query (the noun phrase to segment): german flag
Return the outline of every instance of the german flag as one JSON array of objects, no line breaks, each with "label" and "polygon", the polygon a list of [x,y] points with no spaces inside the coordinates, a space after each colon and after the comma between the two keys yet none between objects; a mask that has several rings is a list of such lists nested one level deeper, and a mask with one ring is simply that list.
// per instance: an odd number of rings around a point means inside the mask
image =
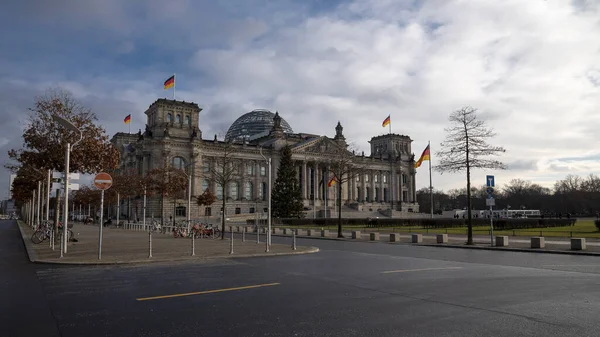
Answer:
[{"label": "german flag", "polygon": [[327,186],[330,187],[334,185],[335,185],[336,181],[334,176],[333,179],[332,177],[330,181],[329,181]]},{"label": "german flag", "polygon": [[125,124],[129,124],[131,120],[131,114],[127,115],[124,119],[124,122]]},{"label": "german flag", "polygon": [[384,127],[390,124],[391,120],[391,115],[387,115],[389,116],[383,121],[382,126],[383,127]]},{"label": "german flag", "polygon": [[421,166],[422,162],[426,160],[430,160],[430,147],[429,144],[423,152],[420,158],[415,164],[415,168],[417,168]]},{"label": "german flag", "polygon": [[173,75],[164,82],[164,89],[166,90],[174,86],[175,82],[175,75]]}]

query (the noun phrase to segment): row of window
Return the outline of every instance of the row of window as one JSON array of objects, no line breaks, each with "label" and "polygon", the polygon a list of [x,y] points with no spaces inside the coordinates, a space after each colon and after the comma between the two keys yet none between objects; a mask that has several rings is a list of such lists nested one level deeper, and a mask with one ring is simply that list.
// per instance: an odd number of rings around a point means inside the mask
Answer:
[{"label": "row of window", "polygon": [[[191,123],[191,117],[188,115],[186,115],[184,121],[184,125],[190,125]],[[176,114],[175,117],[175,123],[176,123],[180,124],[182,121],[181,116],[180,114]],[[169,122],[169,123],[173,121],[173,117],[172,113],[168,113],[167,116],[167,122]]]},{"label": "row of window", "polygon": [[[176,208],[176,217],[184,217],[186,216],[187,208],[184,206],[179,206],[177,207]],[[212,208],[210,207],[205,207],[205,216],[212,216]],[[261,209],[258,210],[253,207],[249,208],[249,214],[253,214],[260,210]],[[240,207],[236,207],[234,211],[236,215],[237,214],[241,214],[241,209]],[[263,207],[262,212],[266,213],[268,212],[268,208],[264,208]],[[222,211],[222,207],[221,206],[220,211]]]},{"label": "row of window", "polygon": [[[388,181],[388,175],[384,174],[382,175],[383,181],[383,183],[387,183]],[[377,183],[379,182],[379,175],[377,174],[376,173],[373,177],[374,182]],[[402,183],[405,184],[407,183],[407,176],[404,174],[402,174]],[[370,176],[369,174],[365,174],[364,176],[364,180],[365,182],[369,182]],[[360,176],[357,176],[356,178],[356,182],[360,182]]]},{"label": "row of window", "polygon": [[[246,174],[252,177],[255,173],[255,166],[253,165],[250,165],[246,166]],[[206,172],[210,172],[211,164],[210,162],[206,161],[203,164],[203,172],[208,173]],[[260,168],[260,176],[266,176],[266,167],[261,165]],[[239,167],[240,166],[236,167],[234,172],[235,174],[239,174]]]},{"label": "row of window", "polygon": [[[240,196],[239,191],[239,186],[238,182],[231,182],[229,185],[229,197],[233,200],[239,200]],[[243,193],[243,197],[247,200],[253,200],[254,190],[254,184],[251,182],[245,182],[244,187]],[[266,200],[267,190],[267,183],[261,182],[258,191],[258,198],[261,200]],[[223,199],[223,188],[220,184],[216,183],[215,186],[215,195],[219,201]],[[202,180],[202,192],[209,188],[210,184],[208,180]]]},{"label": "row of window", "polygon": [[[357,187],[356,192],[356,196],[355,200],[360,202],[361,196],[365,201],[370,202],[376,201],[374,202],[382,202],[381,198],[383,197],[383,202],[389,202],[389,190],[386,188],[383,189],[383,195],[380,194],[380,189],[375,187],[375,194],[373,197],[372,192],[370,187],[366,187],[364,196],[361,193],[362,191],[360,187]],[[402,191],[403,200],[408,200],[408,191]]]},{"label": "row of window", "polygon": [[[184,159],[180,157],[174,157],[171,161],[172,167],[179,169],[184,169],[186,164]],[[246,174],[252,177],[255,173],[255,165],[247,165],[246,168]],[[210,172],[211,163],[206,160],[203,164],[203,170],[205,173]],[[260,176],[266,176],[266,167],[261,165],[260,168]],[[383,183],[388,183],[388,175],[384,174],[382,174]],[[377,183],[379,182],[379,174],[375,174],[373,177],[374,182]],[[402,183],[405,184],[407,183],[407,176],[404,174],[402,174]],[[370,178],[370,174],[364,174],[364,181],[369,182]],[[356,176],[356,182],[360,182],[360,176]],[[239,175],[239,169],[234,173]]]}]

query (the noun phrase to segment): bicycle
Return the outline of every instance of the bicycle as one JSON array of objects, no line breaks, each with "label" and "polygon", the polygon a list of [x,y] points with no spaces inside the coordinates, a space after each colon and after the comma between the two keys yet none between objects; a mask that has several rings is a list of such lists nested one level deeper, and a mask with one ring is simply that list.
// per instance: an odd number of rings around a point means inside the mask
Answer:
[{"label": "bicycle", "polygon": [[161,224],[157,221],[155,220],[154,219],[149,227],[149,232],[160,232],[162,228]]},{"label": "bicycle", "polygon": [[[46,240],[51,238],[52,232],[54,230],[54,226],[48,222],[44,221],[32,235],[31,240],[34,244],[39,244]],[[67,233],[68,237],[67,240],[72,241],[74,235],[72,230],[69,228]],[[59,229],[59,233],[58,237],[62,237],[62,223],[59,222],[58,225]]]},{"label": "bicycle", "polygon": [[175,238],[182,237],[188,237],[189,235],[187,232],[187,226],[184,225],[180,223],[178,223],[177,222],[176,227],[174,227],[172,231]]},{"label": "bicycle", "polygon": [[196,238],[202,238],[206,237],[216,239],[221,237],[221,231],[217,228],[219,227],[214,227],[210,224],[206,225],[204,224],[200,224],[200,226],[194,225],[194,229],[196,233]]}]

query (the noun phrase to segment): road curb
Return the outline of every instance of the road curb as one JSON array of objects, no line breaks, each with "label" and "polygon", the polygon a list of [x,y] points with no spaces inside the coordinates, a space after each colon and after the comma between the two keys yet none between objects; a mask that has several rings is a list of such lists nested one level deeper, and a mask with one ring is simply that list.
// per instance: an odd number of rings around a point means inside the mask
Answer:
[{"label": "road curb", "polygon": [[84,266],[116,265],[135,265],[171,262],[188,262],[212,260],[244,258],[263,257],[288,256],[317,253],[321,250],[317,247],[310,246],[308,250],[304,251],[281,252],[275,253],[263,253],[234,255],[228,255],[204,257],[188,257],[164,259],[150,259],[127,261],[97,261],[91,262],[73,261],[37,260],[32,260],[31,262],[39,264],[44,264]]},{"label": "road curb", "polygon": [[25,232],[22,227],[23,223],[22,220],[17,220],[17,227],[18,227],[21,234],[22,240],[28,256],[28,258],[31,262],[35,262],[37,259],[37,255],[34,248],[32,247],[33,243],[31,242],[29,237],[26,237]]},{"label": "road curb", "polygon": [[503,251],[533,253],[552,254],[571,255],[594,256],[600,256],[600,253],[580,251],[570,251],[548,250],[544,249],[522,248],[489,247],[485,247],[464,245],[432,244],[415,244],[415,246],[437,247],[444,248],[450,248],[469,249],[480,250]]}]

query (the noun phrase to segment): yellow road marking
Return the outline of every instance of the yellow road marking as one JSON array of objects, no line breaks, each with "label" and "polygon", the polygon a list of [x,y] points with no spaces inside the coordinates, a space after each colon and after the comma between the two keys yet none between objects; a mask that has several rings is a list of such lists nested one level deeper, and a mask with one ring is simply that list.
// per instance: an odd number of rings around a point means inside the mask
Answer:
[{"label": "yellow road marking", "polygon": [[140,298],[135,299],[138,301],[143,301],[161,299],[180,297],[187,296],[200,295],[207,294],[224,292],[241,290],[257,288],[264,287],[280,285],[280,283],[270,283],[266,284],[262,284],[245,286],[230,288],[217,289],[204,291],[185,293],[167,295],[150,297]]},{"label": "yellow road marking", "polygon": [[441,270],[450,270],[461,269],[464,267],[446,267],[442,268],[429,268],[417,269],[399,270],[385,271],[381,273],[383,274],[395,273],[414,272],[422,271]]}]

